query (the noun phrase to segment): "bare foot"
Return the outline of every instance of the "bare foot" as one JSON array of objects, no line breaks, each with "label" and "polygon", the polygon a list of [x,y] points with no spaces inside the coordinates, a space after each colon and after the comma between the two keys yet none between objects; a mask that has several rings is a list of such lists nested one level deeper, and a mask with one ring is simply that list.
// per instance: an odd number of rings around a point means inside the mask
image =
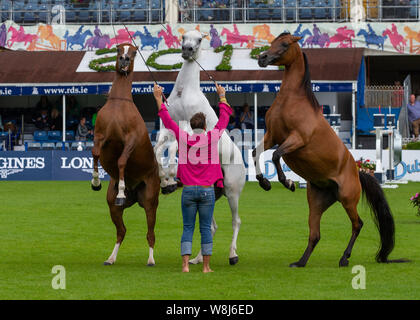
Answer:
[{"label": "bare foot", "polygon": [[189,272],[189,266],[187,265],[182,267],[182,272]]},{"label": "bare foot", "polygon": [[215,272],[209,268],[205,269],[203,269],[203,273],[206,273]]}]

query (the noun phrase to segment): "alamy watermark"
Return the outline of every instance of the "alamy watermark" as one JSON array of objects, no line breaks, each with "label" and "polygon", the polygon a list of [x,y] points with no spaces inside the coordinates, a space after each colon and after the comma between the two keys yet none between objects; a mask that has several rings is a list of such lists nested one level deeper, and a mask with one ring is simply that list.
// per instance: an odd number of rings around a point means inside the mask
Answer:
[{"label": "alamy watermark", "polygon": [[352,288],[356,290],[363,289],[361,290],[365,290],[366,288],[366,270],[364,266],[360,265],[355,265],[354,267],[353,265],[352,272],[353,274],[357,274],[352,278]]},{"label": "alamy watermark", "polygon": [[60,290],[65,290],[66,288],[66,271],[64,266],[60,265],[56,265],[52,267],[51,273],[56,275],[52,278],[51,285],[53,289],[57,290],[62,289]]}]

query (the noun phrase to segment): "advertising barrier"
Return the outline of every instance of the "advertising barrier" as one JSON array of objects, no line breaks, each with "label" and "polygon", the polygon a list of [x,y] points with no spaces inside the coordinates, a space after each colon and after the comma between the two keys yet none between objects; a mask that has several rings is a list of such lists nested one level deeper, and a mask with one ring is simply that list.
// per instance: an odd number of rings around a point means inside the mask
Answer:
[{"label": "advertising barrier", "polygon": [[[0,181],[9,180],[33,181],[52,180],[66,180],[70,181],[89,180],[92,178],[93,165],[93,159],[90,151],[29,151],[25,152],[13,151],[4,151],[0,153]],[[395,168],[395,176],[396,180],[409,181],[420,181],[420,151],[410,150],[403,150],[402,155],[402,161]],[[260,156],[265,160],[261,162],[263,174],[271,181],[277,181],[277,173],[274,165],[271,159],[274,150],[268,150]],[[375,161],[375,150],[350,150],[356,161],[362,157],[366,160]],[[306,181],[295,173],[281,159],[281,164],[286,177],[295,181],[302,182]],[[256,181],[255,174],[255,169],[252,158],[252,150],[248,150],[248,181]],[[99,166],[99,175],[101,180],[109,180],[109,176],[101,166]],[[388,169],[388,150],[383,150],[384,170]]]},{"label": "advertising barrier", "polygon": [[[68,180],[72,181],[81,180],[89,180],[92,178],[93,166],[93,159],[90,151],[30,151],[24,152],[10,151],[0,152],[0,181],[5,180],[27,180],[31,181],[38,180]],[[99,177],[104,180],[109,180],[109,176],[102,167],[99,167]]]},{"label": "advertising barrier", "polygon": [[[414,150],[402,150],[402,160],[395,168],[395,180],[408,181],[420,181],[420,151]],[[260,162],[262,172],[267,179],[271,181],[278,181],[276,169],[272,161],[272,155],[275,150],[271,149],[261,154],[261,160],[265,160]],[[376,154],[375,150],[356,149],[354,150],[349,150],[352,154],[355,160],[359,160],[361,158],[375,162]],[[287,179],[299,182],[305,182],[305,180],[292,171],[285,163],[282,158],[280,162]],[[250,150],[248,154],[248,181],[257,181],[255,177],[255,168],[252,157],[252,150]],[[383,153],[384,171],[388,168],[388,151],[384,149]]]}]

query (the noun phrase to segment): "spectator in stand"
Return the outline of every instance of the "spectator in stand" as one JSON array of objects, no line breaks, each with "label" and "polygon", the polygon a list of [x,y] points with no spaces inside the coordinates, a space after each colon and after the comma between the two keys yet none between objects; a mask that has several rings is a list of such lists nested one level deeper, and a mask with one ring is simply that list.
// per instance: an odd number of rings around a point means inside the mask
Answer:
[{"label": "spectator in stand", "polygon": [[0,127],[1,131],[4,131],[4,128],[1,113],[0,115]]},{"label": "spectator in stand", "polygon": [[36,128],[40,130],[48,130],[49,128],[49,123],[48,110],[45,108],[43,108],[40,113],[36,113],[32,120]]},{"label": "spectator in stand", "polygon": [[50,101],[48,100],[47,96],[41,96],[40,100],[37,104],[36,107],[37,110],[41,110],[46,109],[47,111],[52,109],[52,105]]},{"label": "spectator in stand", "polygon": [[92,130],[89,130],[89,129],[86,124],[86,117],[82,117],[78,126],[76,133],[76,137],[75,137],[77,141],[85,141],[89,139],[92,134]]},{"label": "spectator in stand", "polygon": [[56,108],[53,108],[51,112],[50,122],[49,123],[49,127],[51,131],[58,130],[62,130],[62,118],[59,112]]},{"label": "spectator in stand", "polygon": [[240,119],[241,129],[253,129],[254,127],[254,119],[253,112],[251,112],[248,104],[246,102],[243,107],[244,108],[242,114],[241,112]]},{"label": "spectator in stand", "polygon": [[407,106],[408,116],[410,123],[412,124],[414,133],[415,139],[419,139],[420,116],[420,102],[415,100],[417,99],[413,93],[410,97],[410,98],[409,102]]}]

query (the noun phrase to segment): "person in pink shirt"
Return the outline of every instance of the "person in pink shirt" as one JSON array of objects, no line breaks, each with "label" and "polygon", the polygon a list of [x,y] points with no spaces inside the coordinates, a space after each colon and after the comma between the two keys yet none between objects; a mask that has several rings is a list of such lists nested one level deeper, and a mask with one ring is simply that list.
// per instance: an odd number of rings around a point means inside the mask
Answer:
[{"label": "person in pink shirt", "polygon": [[202,113],[197,113],[189,120],[193,132],[192,136],[180,129],[178,125],[172,120],[168,111],[162,100],[162,88],[155,84],[154,89],[154,95],[158,109],[158,114],[166,128],[172,131],[175,136],[179,146],[178,177],[184,186],[181,203],[183,219],[183,234],[181,240],[182,272],[189,272],[189,260],[192,249],[192,242],[196,217],[198,210],[201,238],[201,246],[203,257],[203,272],[213,272],[210,268],[210,261],[213,243],[211,232],[211,225],[215,202],[214,184],[223,188],[223,176],[219,160],[218,142],[228,124],[232,110],[226,100],[224,88],[216,84],[216,88],[220,98],[219,106],[220,110],[219,120],[213,130],[206,132],[206,116]]}]

